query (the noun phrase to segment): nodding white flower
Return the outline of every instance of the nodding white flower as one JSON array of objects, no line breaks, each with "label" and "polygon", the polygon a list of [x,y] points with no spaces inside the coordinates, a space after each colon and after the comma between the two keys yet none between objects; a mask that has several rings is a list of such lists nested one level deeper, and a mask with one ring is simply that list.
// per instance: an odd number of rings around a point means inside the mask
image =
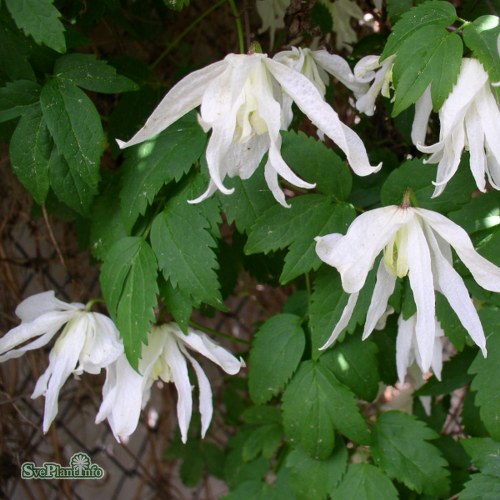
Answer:
[{"label": "nodding white flower", "polygon": [[286,11],[290,4],[290,0],[257,0],[256,5],[257,11],[262,21],[262,26],[259,30],[259,33],[263,33],[268,30],[270,35],[270,48],[274,47],[275,33],[277,29],[284,28],[284,19]]},{"label": "nodding white flower", "polygon": [[351,18],[360,21],[363,17],[363,12],[359,6],[352,0],[337,0],[333,1],[329,0],[322,0],[322,3],[329,9],[333,22],[333,31],[336,35],[336,49],[340,50],[344,49],[350,52],[352,49],[351,45],[357,41],[357,35],[351,25]]},{"label": "nodding white flower", "polygon": [[500,109],[490,87],[491,83],[481,63],[474,59],[464,58],[461,67],[457,82],[439,111],[440,131],[439,142],[427,147],[423,143],[428,118],[432,109],[430,97],[426,101],[425,111],[418,120],[417,128],[420,132],[417,147],[420,151],[432,154],[425,162],[438,163],[434,197],[439,196],[457,170],[464,148],[470,152],[470,167],[478,189],[484,192],[486,188],[486,178],[495,189],[500,189]]},{"label": "nodding white flower", "polygon": [[334,234],[316,238],[316,251],[321,260],[339,270],[344,290],[351,295],[339,321],[323,349],[329,347],[348,324],[368,273],[374,265],[378,255],[383,249],[384,255],[378,266],[376,281],[364,328],[363,338],[368,337],[386,310],[388,301],[394,290],[397,277],[408,277],[416,306],[415,333],[422,371],[427,371],[432,363],[435,339],[435,291],[442,293],[456,313],[460,321],[476,344],[486,353],[484,332],[477,313],[463,280],[452,266],[451,246],[480,286],[491,291],[500,292],[500,269],[476,252],[467,233],[459,226],[440,214],[426,209],[409,207],[406,202],[403,206],[389,206],[369,211],[357,217],[349,228],[346,235]]},{"label": "nodding white flower", "polygon": [[185,444],[192,412],[192,387],[189,379],[186,359],[191,363],[198,381],[200,402],[199,406],[202,427],[201,432],[203,438],[210,423],[213,411],[211,387],[209,381],[198,362],[189,354],[188,348],[201,354],[220,366],[227,374],[235,375],[245,364],[223,348],[219,346],[203,333],[189,328],[188,334],[183,334],[178,325],[173,322],[153,328],[148,337],[148,345],[142,347],[142,358],[139,363],[139,373],[132,368],[123,354],[108,370],[103,390],[103,401],[96,419],[96,424],[107,418],[114,435],[118,441],[132,434],[137,427],[141,410],[149,399],[152,385],[157,380],[174,383],[178,393],[177,414],[182,440]]},{"label": "nodding white flower", "polygon": [[365,92],[355,92],[356,102],[356,108],[361,112],[369,116],[373,116],[375,108],[375,101],[380,93],[385,97],[390,98],[390,90],[392,83],[392,69],[394,64],[395,56],[390,56],[381,63],[378,55],[369,55],[364,57],[358,62],[354,68],[354,78],[361,84],[367,85]]},{"label": "nodding white flower", "polygon": [[356,78],[345,59],[338,55],[330,53],[324,49],[316,50],[312,50],[308,48],[302,48],[292,47],[290,50],[282,51],[276,54],[273,59],[286,65],[298,71],[308,78],[316,87],[322,96],[325,96],[327,86],[329,82],[329,74],[338,80],[357,95],[361,94],[367,91],[369,86],[368,83],[363,82]]},{"label": "nodding white flower", "polygon": [[127,142],[118,141],[121,148],[140,143],[158,134],[186,113],[200,105],[200,122],[207,132],[210,128],[212,132],[206,151],[206,159],[211,179],[207,191],[191,203],[201,202],[217,190],[229,195],[234,191],[225,187],[223,182],[226,175],[246,179],[252,175],[267,151],[268,157],[264,172],[267,183],[276,200],[284,206],[288,206],[278,182],[278,174],[293,185],[302,188],[313,188],[314,184],[303,181],[295,175],[283,159],[280,152],[281,142],[280,130],[288,128],[292,115],[284,110],[283,101],[285,95],[292,99],[317,128],[331,138],[346,155],[349,163],[357,175],[368,175],[379,170],[381,166],[374,167],[370,165],[364,144],[357,134],[341,122],[336,112],[324,101],[323,97],[309,79],[293,69],[262,54],[255,53],[250,55],[229,54],[226,58],[188,75],[169,91],[141,129]]},{"label": "nodding white flower", "polygon": [[[398,330],[396,342],[396,361],[398,377],[401,384],[404,384],[408,370],[415,362],[423,375],[428,369],[423,365],[416,334],[416,325],[417,317],[415,314],[405,321],[401,314],[398,320]],[[441,374],[443,362],[442,358],[443,346],[442,341],[444,332],[436,318],[435,323],[434,340],[431,363],[432,370],[437,379],[441,381]]]},{"label": "nodding white flower", "polygon": [[61,388],[71,374],[79,375],[85,372],[96,374],[116,360],[123,351],[123,345],[119,337],[119,333],[111,319],[99,313],[88,312],[82,303],[66,303],[57,299],[53,291],[48,291],[29,297],[19,304],[15,313],[22,321],[20,325],[7,332],[0,340],[0,362],[19,357],[27,351],[44,346],[63,328],[49,355],[49,366],[38,380],[31,398],[45,395],[45,408],[43,422],[43,432],[47,432],[58,411],[58,396]]}]

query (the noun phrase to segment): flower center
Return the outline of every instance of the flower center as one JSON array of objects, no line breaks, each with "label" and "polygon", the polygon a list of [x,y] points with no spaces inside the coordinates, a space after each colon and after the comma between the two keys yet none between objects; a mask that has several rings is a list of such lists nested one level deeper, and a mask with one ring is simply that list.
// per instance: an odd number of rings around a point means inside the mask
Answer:
[{"label": "flower center", "polygon": [[151,376],[153,380],[160,379],[166,383],[172,382],[172,375],[171,368],[163,357],[164,356],[160,356],[156,362],[153,369]]},{"label": "flower center", "polygon": [[400,278],[401,278],[407,275],[409,270],[408,261],[408,232],[407,225],[403,225],[395,234],[384,249],[384,261],[387,268],[390,272]]}]

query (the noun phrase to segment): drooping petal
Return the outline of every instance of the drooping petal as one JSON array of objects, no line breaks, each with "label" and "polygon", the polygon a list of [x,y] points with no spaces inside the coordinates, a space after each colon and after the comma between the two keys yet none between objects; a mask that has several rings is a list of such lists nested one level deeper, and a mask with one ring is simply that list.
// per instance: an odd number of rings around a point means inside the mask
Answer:
[{"label": "drooping petal", "polygon": [[439,323],[436,318],[436,327],[433,358],[431,364],[432,370],[437,379],[441,382],[441,376],[443,364],[443,352],[442,337],[444,337],[444,332],[441,327]]},{"label": "drooping petal", "polygon": [[276,170],[272,166],[269,160],[266,163],[264,171],[264,176],[267,184],[276,201],[286,208],[289,208],[290,206],[286,201],[284,193],[279,184],[278,179],[278,174]]},{"label": "drooping petal", "polygon": [[125,142],[117,140],[118,144],[120,148],[125,148],[144,141],[160,133],[186,113],[200,105],[204,91],[211,81],[219,75],[227,67],[227,62],[223,60],[214,63],[206,67],[189,74],[180,81],[170,90],[150,116],[143,127],[129,140]]},{"label": "drooping petal", "polygon": [[371,167],[363,142],[357,134],[341,122],[337,114],[323,99],[316,87],[304,76],[290,68],[268,58],[265,62],[270,71],[282,87],[294,101],[302,112],[307,115],[311,122],[334,141],[346,156],[351,167],[357,175],[364,176],[379,171],[382,165]]},{"label": "drooping petal", "polygon": [[35,398],[42,394],[45,394],[45,406],[43,422],[43,432],[46,433],[57,414],[58,408],[58,397],[61,388],[75,368],[85,340],[85,335],[87,328],[88,319],[86,315],[82,315],[69,322],[64,331],[49,354],[49,365],[46,371],[38,380],[31,398]]},{"label": "drooping petal", "polygon": [[396,278],[394,275],[387,271],[383,259],[381,259],[377,272],[376,283],[373,293],[372,298],[367,314],[362,339],[366,339],[376,327],[377,323],[383,316],[386,311],[389,297],[391,296],[395,288]]},{"label": "drooping petal", "polygon": [[251,177],[259,165],[264,155],[269,149],[269,138],[265,133],[254,137],[245,143],[232,143],[225,157],[225,162],[228,167],[228,176],[233,177],[237,176],[244,180]]},{"label": "drooping petal", "polygon": [[411,366],[415,359],[414,346],[414,340],[416,324],[416,315],[414,315],[407,320],[405,320],[401,314],[398,319],[398,331],[396,341],[396,363],[399,382],[404,384],[408,368]]},{"label": "drooping petal", "polygon": [[415,117],[412,125],[411,136],[412,141],[415,146],[422,145],[424,144],[427,131],[428,122],[432,109],[431,86],[429,85],[421,96],[417,101],[415,105]]},{"label": "drooping petal", "polygon": [[84,305],[79,303],[67,303],[55,298],[55,291],[48,291],[33,295],[23,300],[17,307],[15,313],[24,322],[29,322],[33,321],[42,315],[48,312],[59,311],[75,311],[84,308]]},{"label": "drooping petal", "polygon": [[[19,357],[27,351],[41,347],[47,344],[65,323],[75,316],[75,311],[71,310],[67,311],[63,311],[47,312],[33,321],[28,323],[23,323],[6,333],[0,340],[0,362]],[[28,344],[23,344],[34,337],[40,337]],[[21,345],[23,346],[16,349],[15,348]]]},{"label": "drooping petal", "polygon": [[317,238],[316,251],[321,260],[338,269],[341,276],[344,290],[349,293],[357,292],[363,287],[368,273],[373,266],[376,257],[387,244],[400,227],[408,223],[414,216],[414,211],[402,209],[397,206],[388,206],[366,212],[357,217],[349,228],[347,234],[341,237],[323,237]]},{"label": "drooping petal", "polygon": [[465,126],[470,155],[470,168],[477,186],[480,191],[485,192],[486,188],[486,179],[485,179],[487,167],[486,153],[484,147],[484,131],[482,130],[480,118],[476,106],[472,105],[467,113],[465,121]]},{"label": "drooping petal", "polygon": [[416,317],[416,327],[415,327],[418,350],[420,354],[422,362],[422,372],[428,371],[431,365],[434,346],[435,322],[435,299],[431,261],[430,251],[422,229],[417,220],[413,219],[408,225],[408,247],[407,252],[408,258],[409,272],[408,276],[417,310]]},{"label": "drooping petal", "polygon": [[447,218],[440,214],[429,210],[419,208],[415,210],[436,233],[453,247],[462,261],[469,270],[474,278],[480,286],[490,291],[496,292],[500,292],[500,268],[496,266],[483,257],[475,250],[469,237],[465,230]]},{"label": "drooping petal", "polygon": [[359,296],[358,292],[351,294],[339,320],[334,329],[331,335],[327,341],[320,349],[321,350],[327,349],[338,337],[342,332],[348,325],[351,318]]},{"label": "drooping petal", "polygon": [[187,335],[183,333],[177,325],[171,323],[168,325],[169,329],[180,341],[191,349],[197,352],[218,365],[228,374],[233,375],[239,372],[241,367],[245,366],[244,362],[238,359],[225,349],[217,344],[204,333],[190,329]]},{"label": "drooping petal", "polygon": [[191,356],[189,354],[186,349],[181,347],[183,353],[191,363],[195,371],[197,377],[199,389],[199,409],[201,416],[201,425],[202,423],[201,434],[202,438],[204,437],[209,426],[213,415],[212,392],[209,381],[200,364]]},{"label": "drooping petal", "polygon": [[484,356],[486,356],[486,341],[483,329],[479,317],[466,287],[462,279],[445,257],[442,254],[440,248],[432,230],[428,229],[426,233],[433,260],[433,269],[439,291],[445,296],[453,310],[454,310],[463,326],[477,345],[481,348]]},{"label": "drooping petal", "polygon": [[186,443],[187,439],[187,434],[192,413],[192,387],[189,379],[186,361],[177,344],[176,336],[172,335],[166,335],[165,339],[163,355],[171,371],[172,378],[176,388],[178,396],[177,407],[177,414],[182,443]]}]

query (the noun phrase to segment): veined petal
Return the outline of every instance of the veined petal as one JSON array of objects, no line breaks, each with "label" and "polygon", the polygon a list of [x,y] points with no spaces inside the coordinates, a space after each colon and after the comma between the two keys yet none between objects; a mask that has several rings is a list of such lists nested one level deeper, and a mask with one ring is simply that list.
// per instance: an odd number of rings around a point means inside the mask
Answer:
[{"label": "veined petal", "polygon": [[350,295],[347,303],[338,322],[335,327],[331,335],[327,341],[319,350],[323,350],[326,349],[333,344],[333,343],[348,325],[351,318],[359,296],[359,292],[357,292]]},{"label": "veined petal", "polygon": [[442,254],[437,241],[431,229],[427,229],[426,233],[428,242],[432,253],[433,261],[433,268],[439,290],[446,298],[462,324],[476,344],[480,347],[486,358],[486,341],[484,333],[479,317],[466,287],[462,279],[445,257]]},{"label": "veined petal", "polygon": [[347,293],[359,292],[364,285],[368,273],[373,266],[376,257],[388,243],[398,229],[414,218],[413,210],[401,208],[397,206],[389,206],[366,212],[357,217],[349,228],[347,234],[341,237],[323,237],[317,238],[316,251],[318,255],[323,261],[337,269],[341,275],[343,288]]},{"label": "veined petal", "polygon": [[165,338],[165,343],[163,353],[165,360],[170,368],[173,381],[176,387],[178,396],[177,407],[177,414],[182,443],[186,443],[187,439],[187,434],[192,413],[192,387],[189,379],[186,361],[177,344],[176,336],[168,334]]},{"label": "veined petal", "polygon": [[362,339],[366,339],[372,332],[380,319],[384,314],[386,312],[388,300],[394,290],[396,281],[396,277],[387,271],[383,259],[381,259],[377,272],[376,283],[373,293],[372,298],[367,314]]},{"label": "veined petal", "polygon": [[414,340],[416,324],[416,315],[414,315],[407,320],[404,320],[401,314],[398,319],[398,331],[396,341],[396,361],[398,377],[401,384],[404,384],[408,368],[411,366],[415,359],[414,346]]},{"label": "veined petal", "polygon": [[75,368],[82,348],[85,340],[85,332],[87,328],[88,317],[82,316],[69,323],[64,331],[49,354],[49,365],[46,371],[39,379],[32,394],[32,398],[36,398],[41,394],[45,394],[45,406],[43,422],[43,432],[46,433],[57,414],[58,408],[58,397],[61,388]]},{"label": "veined petal", "polygon": [[419,208],[415,210],[434,231],[454,248],[460,258],[469,270],[474,278],[481,287],[494,292],[500,292],[500,268],[496,266],[484,258],[475,250],[469,237],[465,230],[447,218],[440,214],[429,210]]},{"label": "veined petal", "polygon": [[195,371],[197,377],[199,389],[199,408],[201,416],[201,425],[202,423],[201,434],[202,438],[204,437],[209,426],[213,415],[212,393],[209,381],[200,364],[191,356],[189,354],[185,348],[182,348],[183,353],[191,363]]},{"label": "veined petal", "polygon": [[282,87],[294,101],[302,112],[308,116],[312,123],[333,140],[346,155],[349,163],[356,174],[362,176],[377,172],[382,166],[373,167],[370,165],[364,144],[356,133],[340,121],[336,112],[325,102],[317,89],[306,77],[284,65],[270,59],[264,60],[270,71]]},{"label": "veined petal", "polygon": [[24,322],[29,322],[33,321],[45,313],[56,311],[74,311],[85,308],[84,304],[77,303],[66,303],[56,298],[54,291],[48,291],[33,295],[23,300],[17,307],[15,313]]},{"label": "veined petal", "polygon": [[227,67],[227,62],[223,60],[214,63],[206,67],[189,74],[176,84],[172,88],[163,99],[147,120],[145,125],[128,141],[125,142],[117,140],[119,147],[124,148],[144,141],[160,133],[186,113],[200,105],[202,98],[207,86],[215,78]]},{"label": "veined petal", "polygon": [[[65,323],[67,323],[76,313],[71,310],[69,311],[61,311],[47,312],[33,321],[28,323],[23,323],[6,333],[0,340],[0,362],[19,357],[27,351],[46,345]],[[23,345],[27,340],[41,336],[30,343]]]},{"label": "veined petal", "polygon": [[411,137],[412,141],[415,146],[423,145],[425,143],[425,139],[427,132],[427,128],[428,122],[432,109],[431,86],[429,85],[421,96],[417,101],[415,105],[415,117],[412,126]]},{"label": "veined petal", "polygon": [[244,362],[238,359],[225,349],[217,344],[204,333],[190,329],[186,335],[181,331],[177,325],[171,323],[167,325],[169,329],[180,341],[191,349],[197,352],[218,365],[228,374],[233,375],[239,372],[241,367],[245,366]]},{"label": "veined petal", "polygon": [[407,249],[409,272],[408,276],[417,310],[416,317],[416,325],[415,330],[418,349],[422,362],[422,372],[428,371],[431,365],[434,347],[435,325],[435,299],[430,251],[422,229],[417,219],[413,219],[408,225],[408,247]]}]

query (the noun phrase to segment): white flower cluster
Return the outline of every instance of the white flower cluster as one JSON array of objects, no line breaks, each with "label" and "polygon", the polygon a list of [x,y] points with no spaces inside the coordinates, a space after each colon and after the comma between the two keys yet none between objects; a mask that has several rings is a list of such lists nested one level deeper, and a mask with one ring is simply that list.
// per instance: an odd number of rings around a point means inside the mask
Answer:
[{"label": "white flower cluster", "polygon": [[45,395],[45,407],[42,430],[46,433],[57,414],[59,392],[71,374],[77,376],[85,372],[97,375],[103,367],[108,372],[103,389],[103,400],[96,419],[96,424],[107,418],[116,439],[120,440],[132,434],[138,424],[141,410],[149,400],[152,384],[157,380],[174,383],[178,394],[177,413],[183,442],[187,441],[187,432],[192,413],[192,388],[188,374],[186,359],[192,364],[198,380],[200,397],[199,407],[202,423],[202,436],[207,431],[212,415],[212,396],[210,384],[200,365],[191,355],[187,349],[197,352],[217,364],[228,374],[236,374],[244,364],[225,349],[216,344],[204,333],[190,329],[185,335],[176,323],[171,323],[154,327],[148,337],[148,344],[143,350],[138,372],[133,369],[127,360],[119,333],[111,319],[101,314],[88,311],[84,305],[79,303],[66,303],[57,299],[52,290],[26,298],[16,309],[16,314],[21,320],[21,324],[0,337],[0,362],[19,357],[27,351],[45,346],[61,331],[49,355],[49,366],[36,383],[32,398]]}]

